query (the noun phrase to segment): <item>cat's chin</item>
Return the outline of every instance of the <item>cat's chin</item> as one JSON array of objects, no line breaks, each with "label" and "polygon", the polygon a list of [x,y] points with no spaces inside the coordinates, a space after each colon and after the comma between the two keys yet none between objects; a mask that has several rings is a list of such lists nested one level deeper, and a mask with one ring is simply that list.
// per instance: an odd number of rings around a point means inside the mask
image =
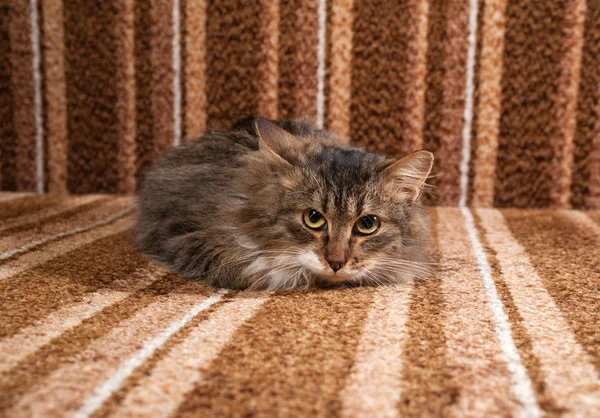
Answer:
[{"label": "cat's chin", "polygon": [[334,273],[322,273],[318,275],[319,280],[329,283],[341,283],[351,281],[354,277],[354,275],[352,274],[345,273],[341,272],[338,272]]}]

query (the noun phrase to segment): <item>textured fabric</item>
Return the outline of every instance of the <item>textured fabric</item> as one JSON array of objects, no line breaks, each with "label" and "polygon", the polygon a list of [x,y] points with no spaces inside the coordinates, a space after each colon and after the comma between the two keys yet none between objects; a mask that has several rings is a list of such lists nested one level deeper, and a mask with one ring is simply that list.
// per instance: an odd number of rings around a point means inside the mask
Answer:
[{"label": "textured fabric", "polygon": [[11,417],[164,416],[420,417],[425,416],[595,416],[600,408],[600,300],[597,293],[600,286],[600,211],[509,209],[430,208],[435,236],[433,275],[425,280],[395,286],[306,290],[271,293],[225,291],[180,279],[148,262],[132,247],[132,198],[103,195],[60,197],[0,193],[0,416]]},{"label": "textured fabric", "polygon": [[253,113],[268,117],[307,117],[368,149],[394,156],[425,147],[436,155],[433,205],[469,204],[480,207],[513,207],[600,208],[600,3],[596,1],[512,0],[382,0],[226,0],[22,1],[3,0],[0,9],[0,190],[47,191],[54,193],[133,193],[145,169],[170,146],[195,138],[207,129],[225,129],[235,120]]},{"label": "textured fabric", "polygon": [[[0,191],[0,217],[0,417],[179,417],[216,416],[367,417],[598,416],[600,401],[600,2],[585,0],[214,0],[0,0]],[[425,147],[436,154],[432,195],[427,197],[435,236],[433,272],[428,279],[394,286],[305,290],[271,293],[226,291],[183,280],[150,262],[132,246],[133,195],[146,169],[170,147],[199,137],[207,129],[223,129],[250,113],[272,118],[306,117],[371,151],[397,156]]]}]

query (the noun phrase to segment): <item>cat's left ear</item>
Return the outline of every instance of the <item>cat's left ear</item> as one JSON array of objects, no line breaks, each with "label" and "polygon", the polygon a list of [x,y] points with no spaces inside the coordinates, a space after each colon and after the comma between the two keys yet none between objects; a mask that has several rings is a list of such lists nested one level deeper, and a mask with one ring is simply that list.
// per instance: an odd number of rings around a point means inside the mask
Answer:
[{"label": "cat's left ear", "polygon": [[259,138],[259,146],[260,150],[266,153],[285,166],[290,164],[294,154],[294,150],[298,147],[299,140],[291,134],[265,118],[256,117],[255,122],[255,128]]},{"label": "cat's left ear", "polygon": [[408,192],[409,196],[412,201],[418,200],[421,196],[432,168],[434,160],[433,154],[429,151],[421,150],[412,153],[384,168],[382,174],[386,182],[395,186],[395,188]]}]

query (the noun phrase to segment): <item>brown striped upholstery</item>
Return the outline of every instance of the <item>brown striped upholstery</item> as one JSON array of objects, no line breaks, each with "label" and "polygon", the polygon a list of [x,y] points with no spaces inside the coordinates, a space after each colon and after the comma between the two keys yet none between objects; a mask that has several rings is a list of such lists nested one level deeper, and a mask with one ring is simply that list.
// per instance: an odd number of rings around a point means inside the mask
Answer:
[{"label": "brown striped upholstery", "polygon": [[[0,417],[153,417],[157,416],[296,417],[597,417],[600,405],[600,2],[589,0],[384,0],[162,0],[116,1],[0,0],[0,373]],[[309,117],[370,150],[396,155],[424,147],[436,154],[435,192],[429,199],[435,237],[435,272],[428,280],[377,288],[300,290],[275,294],[226,291],[183,280],[149,262],[134,249],[131,239],[133,193],[145,169],[170,146],[196,138],[208,129],[221,129],[249,113],[272,117]]]},{"label": "brown striped upholstery", "polygon": [[372,151],[398,155],[423,147],[436,153],[436,190],[431,205],[457,205],[463,193],[466,203],[474,206],[600,208],[600,50],[600,3],[588,0],[557,2],[549,0],[407,0],[403,1],[341,0],[242,0],[81,1],[33,0],[26,2],[5,0],[0,9],[0,190],[84,193],[133,193],[141,174],[168,146],[200,136],[207,129],[220,129],[251,113],[271,117],[309,117]]},{"label": "brown striped upholstery", "polygon": [[95,194],[65,198],[0,192],[0,417],[125,416],[292,416],[296,417],[451,416],[596,416],[600,406],[600,300],[597,293],[600,288],[600,212],[571,210],[431,208],[435,238],[435,273],[426,280],[394,286],[290,291],[278,293],[229,292],[182,280],[152,264],[134,250],[131,240],[131,198]]}]

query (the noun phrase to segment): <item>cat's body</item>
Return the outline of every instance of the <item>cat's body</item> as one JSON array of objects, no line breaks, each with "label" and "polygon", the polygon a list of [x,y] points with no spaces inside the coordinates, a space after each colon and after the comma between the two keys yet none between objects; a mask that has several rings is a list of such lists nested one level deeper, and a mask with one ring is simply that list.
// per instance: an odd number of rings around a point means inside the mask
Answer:
[{"label": "cat's body", "polygon": [[418,200],[432,162],[431,153],[420,152],[396,162],[337,143],[332,133],[315,130],[307,123],[283,121],[273,123],[261,118],[249,118],[238,123],[231,131],[208,133],[198,140],[170,150],[164,158],[148,172],[139,195],[139,214],[136,236],[138,247],[157,261],[186,278],[202,280],[216,286],[232,288],[283,289],[326,283],[382,284],[424,276],[427,272],[429,229],[428,219]]}]

